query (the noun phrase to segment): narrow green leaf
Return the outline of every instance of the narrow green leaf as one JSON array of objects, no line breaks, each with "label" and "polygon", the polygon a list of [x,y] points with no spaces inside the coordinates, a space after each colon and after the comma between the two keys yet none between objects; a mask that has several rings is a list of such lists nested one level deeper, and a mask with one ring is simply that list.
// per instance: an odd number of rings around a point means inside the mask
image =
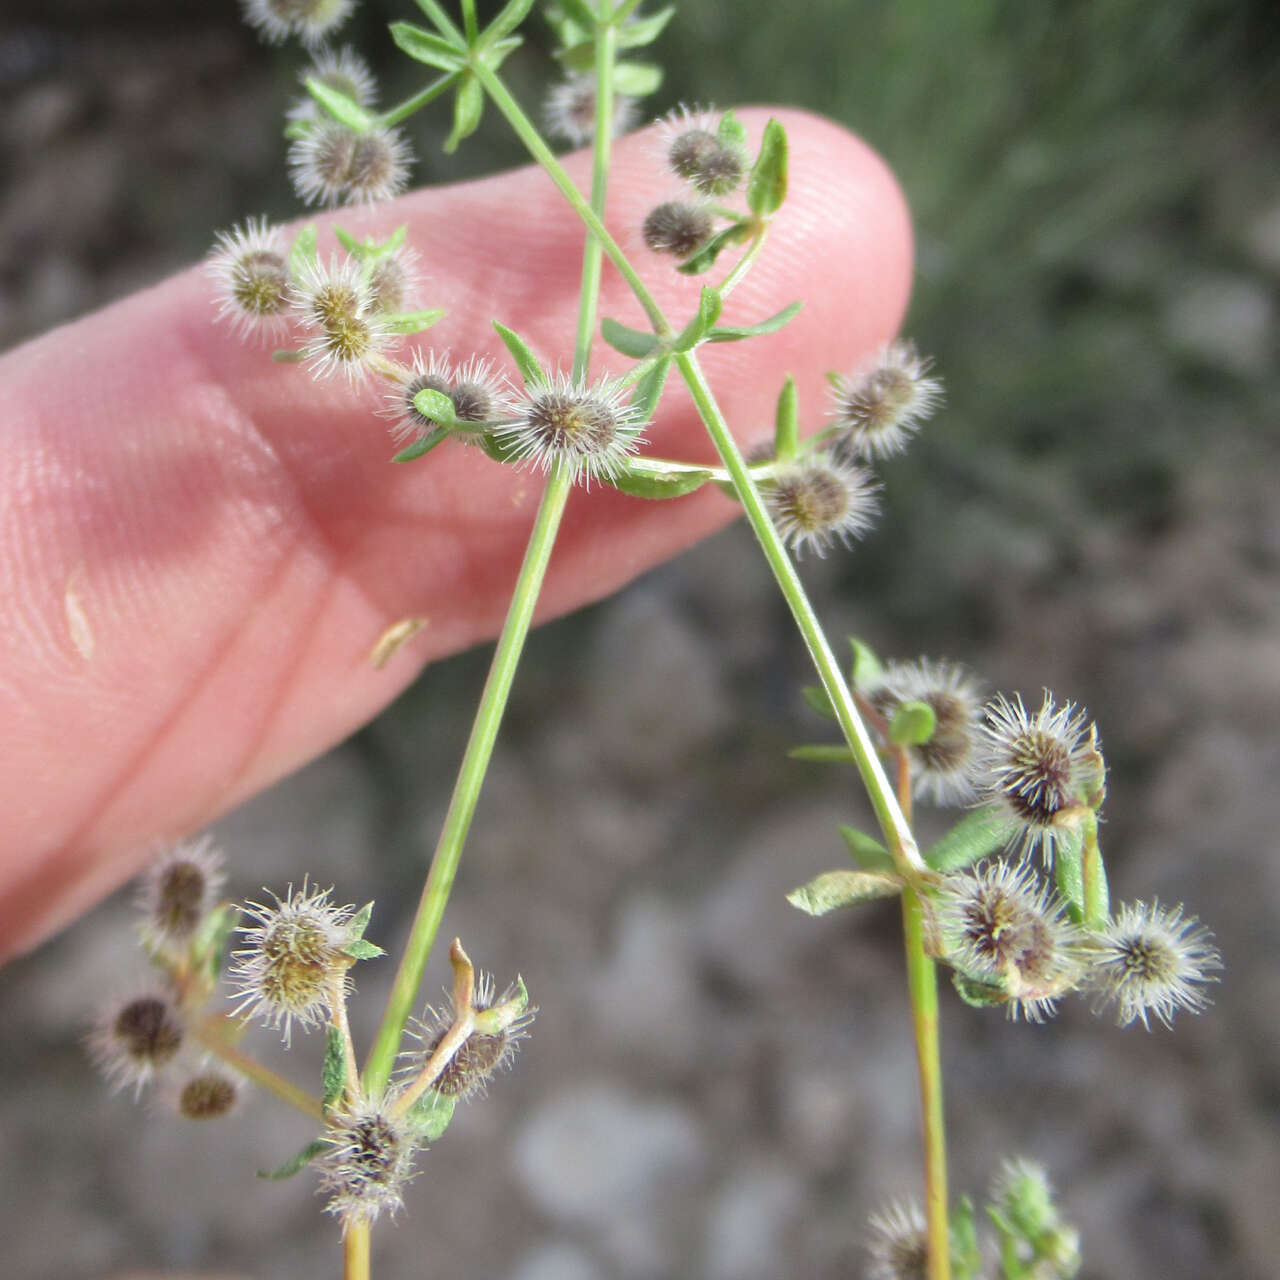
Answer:
[{"label": "narrow green leaf", "polygon": [[296,278],[315,263],[317,252],[318,231],[315,224],[310,224],[300,230],[294,240],[289,257],[289,272],[292,277]]},{"label": "narrow green leaf", "polygon": [[520,373],[526,388],[536,388],[545,384],[546,378],[537,360],[528,346],[515,332],[495,320],[493,326],[514,360]]},{"label": "narrow green leaf", "polygon": [[500,39],[516,29],[524,20],[532,8],[533,0],[509,0],[508,4],[504,7],[485,30],[483,38],[486,44]]},{"label": "narrow green leaf", "polygon": [[461,142],[475,132],[479,125],[483,114],[484,92],[478,80],[472,74],[462,77],[455,94],[453,128],[443,147],[445,154],[453,154]]},{"label": "narrow green leaf", "polygon": [[637,98],[646,97],[656,92],[661,86],[663,78],[662,68],[654,64],[628,61],[621,61],[614,65],[613,84],[616,93]]},{"label": "narrow green leaf", "polygon": [[797,315],[802,306],[802,301],[796,301],[774,315],[756,324],[743,326],[720,326],[709,333],[708,340],[712,342],[736,341],[775,332],[782,328]]},{"label": "narrow green leaf", "polygon": [[675,6],[670,6],[647,17],[624,23],[618,27],[616,37],[618,48],[623,49],[643,47],[653,42],[667,25],[675,12]]},{"label": "narrow green leaf", "polygon": [[962,1196],[951,1213],[949,1223],[954,1280],[977,1280],[981,1273],[982,1257],[976,1234],[974,1207],[970,1197]]},{"label": "narrow green leaf", "polygon": [[821,686],[807,685],[802,687],[802,696],[812,709],[825,718],[835,720],[836,714],[826,690]]},{"label": "narrow green leaf", "polygon": [[748,207],[758,218],[769,218],[778,211],[786,198],[788,177],[788,145],[785,131],[777,119],[770,119],[765,126],[760,152],[748,178],[746,195]]},{"label": "narrow green leaf", "polygon": [[673,342],[673,350],[677,352],[690,351],[703,341],[721,313],[724,301],[715,289],[705,286],[701,290],[697,312]]},{"label": "narrow green leaf", "polygon": [[397,46],[412,58],[425,64],[450,73],[459,70],[466,62],[465,44],[461,50],[453,44],[410,23],[398,22],[390,24],[389,29]]},{"label": "narrow green leaf", "polygon": [[996,1007],[1007,1003],[1007,993],[998,984],[986,983],[967,976],[958,971],[954,971],[952,977],[953,985],[962,1000],[971,1007],[980,1008]]},{"label": "narrow green leaf", "polygon": [[790,462],[796,455],[799,446],[798,423],[798,394],[794,378],[788,374],[779,395],[775,416],[774,455],[778,462]]},{"label": "narrow green leaf", "polygon": [[611,485],[630,496],[647,499],[666,499],[684,496],[700,488],[711,479],[712,473],[704,469],[692,469],[676,471],[652,471],[638,467],[634,464],[625,471],[607,480]]},{"label": "narrow green leaf", "polygon": [[446,315],[445,309],[427,309],[404,313],[383,313],[379,319],[394,333],[404,335],[417,333],[431,327]]},{"label": "narrow green leaf", "polygon": [[322,1071],[322,1105],[326,1111],[340,1100],[345,1090],[347,1069],[343,1037],[339,1027],[329,1023],[326,1027],[326,1045]]},{"label": "narrow green leaf", "polygon": [[342,953],[356,960],[366,960],[385,955],[384,949],[364,939],[356,939],[342,948]]},{"label": "narrow green leaf", "polygon": [[413,400],[413,406],[420,415],[447,430],[455,426],[457,422],[455,406],[450,398],[446,393],[430,388],[424,388],[415,393]]},{"label": "narrow green leaf", "polygon": [[307,90],[329,115],[345,126],[358,133],[363,133],[368,131],[373,122],[371,114],[352,98],[313,76],[308,76],[305,82]]},{"label": "narrow green leaf", "polygon": [[272,351],[270,359],[274,362],[279,363],[302,363],[305,358],[305,354],[301,350],[281,349],[277,349]]},{"label": "narrow green leaf", "polygon": [[722,251],[732,245],[742,242],[750,233],[749,223],[740,222],[731,225],[712,236],[708,241],[676,268],[681,274],[694,275],[703,273],[711,268]]},{"label": "narrow green leaf", "polygon": [[1073,830],[1054,837],[1054,873],[1057,890],[1067,908],[1068,914],[1073,923],[1080,924],[1084,919],[1084,906],[1082,852],[1083,837],[1081,831]]},{"label": "narrow green leaf", "polygon": [[598,16],[584,0],[558,0],[559,6],[565,16],[580,27],[584,34],[593,32],[598,23]]},{"label": "narrow green leaf", "polygon": [[447,1128],[453,1116],[457,1098],[443,1095],[433,1090],[427,1090],[409,1109],[408,1120],[420,1141],[429,1143],[439,1139]]},{"label": "narrow green leaf", "polygon": [[635,416],[636,421],[644,423],[652,420],[664,389],[672,362],[671,356],[664,356],[656,361],[652,367],[638,381],[633,391],[630,404]]},{"label": "narrow green leaf", "polygon": [[937,717],[933,707],[922,701],[911,700],[899,704],[895,710],[889,728],[889,739],[895,746],[918,746],[930,741],[937,727]]},{"label": "narrow green leaf", "polygon": [[352,918],[348,925],[348,936],[351,941],[363,938],[371,918],[375,903],[371,901],[363,906]]},{"label": "narrow green leaf", "polygon": [[413,461],[423,456],[448,438],[448,432],[440,428],[436,428],[432,432],[411,444],[397,453],[391,460],[396,463],[405,463]]},{"label": "narrow green leaf", "polygon": [[453,22],[444,8],[435,0],[415,0],[418,6],[450,44],[464,53],[467,49],[467,44],[462,31]]},{"label": "narrow green leaf", "polygon": [[922,855],[926,863],[933,870],[946,873],[962,869],[1003,847],[1008,841],[1012,832],[1010,821],[1002,811],[993,807],[985,807],[968,812]]},{"label": "narrow green leaf", "polygon": [[853,689],[866,690],[878,684],[883,674],[883,667],[877,655],[867,644],[855,637],[849,637],[851,651],[850,682]]},{"label": "narrow green leaf", "polygon": [[631,328],[609,317],[604,317],[601,322],[601,336],[611,346],[622,353],[634,359],[643,359],[662,343],[656,334]]},{"label": "narrow green leaf", "polygon": [[894,865],[892,856],[880,841],[870,834],[850,826],[841,824],[839,830],[852,858],[865,871],[894,872]]},{"label": "narrow green leaf", "polygon": [[480,437],[479,444],[488,457],[497,462],[505,464],[520,462],[518,442],[512,437],[507,435],[500,436],[487,431]]},{"label": "narrow green leaf", "polygon": [[835,870],[820,875],[786,895],[788,903],[811,915],[821,916],[839,908],[877,899],[896,896],[901,892],[902,882],[898,876],[875,872]]},{"label": "narrow green leaf", "polygon": [[484,46],[480,56],[482,62],[493,71],[497,71],[510,53],[521,47],[524,42],[522,37],[516,36],[507,36]]},{"label": "narrow green leaf", "polygon": [[230,938],[239,918],[239,909],[231,904],[223,904],[212,911],[203,919],[192,941],[193,963],[204,967],[211,980],[217,981],[222,971]]},{"label": "narrow green leaf", "polygon": [[358,258],[362,258],[365,252],[365,245],[354,236],[343,228],[335,225],[332,229],[335,237],[350,256]]},{"label": "narrow green leaf", "polygon": [[747,133],[745,128],[737,119],[731,110],[725,112],[720,121],[717,130],[717,137],[722,146],[732,149],[737,148],[745,148],[747,144]]},{"label": "narrow green leaf", "polygon": [[315,1139],[309,1143],[296,1154],[272,1171],[258,1171],[257,1176],[265,1180],[284,1180],[294,1176],[315,1158],[330,1148],[331,1144],[323,1139]]}]

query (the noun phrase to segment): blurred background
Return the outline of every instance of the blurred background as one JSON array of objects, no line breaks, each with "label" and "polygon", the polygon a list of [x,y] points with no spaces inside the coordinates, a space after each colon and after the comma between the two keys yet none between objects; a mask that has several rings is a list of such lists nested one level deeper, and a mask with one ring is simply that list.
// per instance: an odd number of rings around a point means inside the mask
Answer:
[{"label": "blurred background", "polygon": [[[1274,780],[1280,768],[1280,523],[1277,421],[1280,255],[1280,11],[1268,0],[1080,3],[688,0],[657,48],[669,75],[651,113],[684,102],[784,101],[826,112],[870,139],[897,171],[916,213],[920,263],[908,330],[938,361],[949,403],[906,458],[884,469],[886,519],[855,555],[804,564],[832,637],[857,632],[887,655],[961,659],[995,688],[1078,700],[1098,719],[1112,772],[1105,839],[1115,896],[1182,902],[1214,929],[1227,966],[1212,1009],[1167,1031],[1119,1030],[1074,1001],[1040,1028],[965,1008],[945,989],[943,1026],[955,1190],[982,1194],[1004,1153],[1042,1160],[1083,1235],[1088,1278],[1267,1278],[1280,1258],[1280,857]],[[541,630],[532,640],[446,924],[502,982],[520,969],[543,1010],[513,1074],[465,1110],[425,1158],[399,1226],[375,1232],[375,1274],[510,1280],[759,1280],[860,1275],[866,1214],[919,1186],[915,1096],[896,911],[890,904],[812,922],[785,905],[782,892],[844,858],[835,824],[868,820],[850,775],[786,761],[786,747],[824,734],[799,697],[806,664],[745,529],[735,527],[607,602]],[[199,259],[216,230],[255,212],[292,216],[277,126],[302,58],[257,44],[229,0],[5,0],[0,39],[0,349]],[[265,1186],[253,1178],[308,1140],[307,1124],[258,1099],[240,1121],[197,1131],[101,1091],[79,1047],[92,1000],[135,973],[124,893],[0,979],[5,1273],[30,1280],[163,1275],[270,1277],[337,1274],[336,1229],[321,1216],[310,1177]],[[359,736],[219,824],[239,895],[300,875],[338,884],[339,900],[377,898],[374,938],[393,947],[435,836],[487,658],[477,651],[435,667]],[[448,180],[520,161],[495,128],[452,160],[439,155],[444,120],[415,123],[420,182]],[[367,1],[344,34],[374,57],[388,102],[418,83],[414,67],[394,60],[384,23],[416,12],[408,0]],[[535,102],[548,75],[548,34],[537,19],[509,70],[524,98]],[[380,986],[370,967],[355,1014],[367,1035]],[[300,1078],[318,1068],[318,1046],[303,1041],[288,1069]]]}]

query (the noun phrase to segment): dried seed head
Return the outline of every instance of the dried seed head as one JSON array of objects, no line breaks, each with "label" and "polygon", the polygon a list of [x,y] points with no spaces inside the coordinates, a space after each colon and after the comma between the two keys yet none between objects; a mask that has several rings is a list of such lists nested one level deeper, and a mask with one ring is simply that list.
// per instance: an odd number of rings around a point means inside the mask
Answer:
[{"label": "dried seed head", "polygon": [[927,1227],[922,1209],[914,1202],[900,1202],[870,1216],[865,1247],[868,1254],[867,1280],[928,1280],[928,1242]]},{"label": "dried seed head", "polygon": [[659,130],[664,162],[676,176],[691,184],[701,196],[721,197],[735,190],[745,177],[749,164],[745,149],[738,145],[728,144],[720,138],[714,113],[691,111],[681,108],[661,122]]},{"label": "dried seed head", "polygon": [[217,318],[231,323],[244,337],[254,333],[273,337],[287,329],[290,294],[286,244],[283,229],[269,225],[265,219],[250,219],[244,226],[217,233],[217,242],[208,260],[207,269],[216,284]]},{"label": "dried seed head", "polygon": [[[435,1091],[446,1096],[464,1099],[483,1094],[494,1074],[509,1067],[537,1011],[530,1005],[522,984],[509,987],[495,1000],[492,976],[482,972],[478,974],[474,1003],[476,1028],[461,1045],[432,1086]],[[412,1019],[408,1029],[410,1035],[421,1042],[422,1048],[407,1055],[404,1068],[409,1075],[418,1075],[455,1021],[457,1014],[449,997],[441,1010],[428,1006],[422,1019]]]},{"label": "dried seed head", "polygon": [[296,35],[306,46],[314,46],[323,42],[352,12],[355,0],[242,0],[244,20],[258,31],[268,43],[279,43],[291,35]]},{"label": "dried seed head", "polygon": [[351,259],[331,258],[327,266],[316,259],[306,265],[295,280],[291,298],[292,311],[303,331],[303,355],[315,375],[323,378],[341,369],[353,383],[362,380],[376,359],[384,354],[395,339],[381,315],[374,310],[368,287],[358,263]]},{"label": "dried seed head", "polygon": [[180,842],[159,857],[140,878],[138,905],[143,916],[142,927],[146,936],[157,943],[184,943],[190,939],[214,905],[225,880],[224,857],[209,837]]},{"label": "dried seed head", "polygon": [[690,256],[709,240],[714,231],[714,220],[711,211],[703,205],[681,201],[668,201],[657,206],[645,217],[642,232],[645,243],[653,252],[669,253],[682,259]]},{"label": "dried seed head", "polygon": [[344,1236],[351,1225],[374,1222],[384,1211],[394,1215],[403,1205],[403,1186],[413,1177],[414,1135],[403,1119],[394,1115],[386,1099],[376,1099],[359,1104],[348,1113],[334,1116],[324,1138],[329,1147],[318,1160],[322,1191],[330,1196],[325,1210],[341,1219]]},{"label": "dried seed head", "polygon": [[263,1018],[268,1026],[283,1027],[283,1038],[287,1044],[295,1020],[307,1030],[326,1019],[336,994],[344,989],[351,960],[343,951],[350,941],[351,906],[336,907],[328,900],[332,890],[311,890],[305,881],[297,892],[290,886],[283,900],[273,894],[275,905],[249,903],[241,909],[256,923],[236,929],[245,936],[246,946],[235,951],[229,975],[238,987],[232,994],[237,1014]]},{"label": "dried seed head", "polygon": [[407,183],[410,152],[402,134],[396,129],[375,127],[360,133],[333,119],[325,118],[314,124],[303,137],[294,139],[290,145],[288,159],[291,181],[300,198],[309,204],[335,205],[345,200],[369,203],[392,197],[402,191]]},{"label": "dried seed head", "polygon": [[1203,985],[1217,980],[1215,973],[1222,968],[1220,954],[1212,943],[1212,936],[1194,917],[1184,917],[1182,905],[1171,910],[1139,902],[1125,905],[1103,930],[1088,939],[1089,982],[1098,993],[1100,1004],[1114,1004],[1120,1026],[1139,1021],[1149,1030],[1149,1014],[1169,1028],[1179,1007],[1197,1013],[1210,1002]]},{"label": "dried seed head", "polygon": [[410,154],[408,146],[401,132],[390,128],[375,128],[357,136],[346,178],[347,197],[352,201],[370,203],[394,197],[407,187]]},{"label": "dried seed head", "polygon": [[178,1113],[187,1119],[204,1120],[223,1117],[233,1112],[241,1101],[243,1089],[240,1079],[220,1067],[209,1066],[179,1082],[174,1094],[174,1106]]},{"label": "dried seed head", "polygon": [[974,792],[974,771],[977,763],[981,721],[980,692],[972,676],[957,664],[920,659],[914,662],[891,662],[885,667],[879,684],[867,692],[872,705],[890,722],[898,707],[907,702],[923,702],[933,710],[937,722],[930,741],[910,747],[917,795],[927,796],[937,805],[953,805],[970,799]]},{"label": "dried seed head", "polygon": [[[299,80],[305,86],[308,79],[314,79],[327,87],[343,94],[365,107],[372,106],[376,99],[377,91],[376,81],[367,64],[352,47],[345,45],[336,52],[327,48],[319,49],[314,55],[312,63],[300,73]],[[305,93],[287,112],[288,119],[300,121],[321,121],[329,118],[310,93]]]},{"label": "dried seed head", "polygon": [[1080,936],[1047,886],[1039,885],[1029,867],[999,861],[948,877],[937,898],[938,924],[947,961],[966,975],[1004,991],[1008,1015],[1038,1022],[1053,1012],[1056,1000],[1076,986],[1082,973]]},{"label": "dried seed head", "polygon": [[913,343],[900,340],[889,345],[871,361],[834,381],[830,415],[842,436],[842,442],[857,458],[876,459],[902,452],[921,423],[931,416],[942,400],[942,382],[927,375],[932,362],[919,356]]},{"label": "dried seed head", "polygon": [[379,259],[370,273],[367,284],[369,304],[372,310],[378,313],[389,314],[410,310],[413,297],[419,285],[418,256],[414,250],[402,248]]},{"label": "dried seed head", "polygon": [[160,1071],[174,1060],[184,1041],[186,1028],[180,1010],[169,996],[160,992],[145,992],[114,1003],[103,1010],[88,1039],[90,1052],[98,1068],[115,1090],[133,1084],[136,1096]]},{"label": "dried seed head", "polygon": [[[594,73],[573,73],[549,90],[545,100],[543,114],[549,133],[573,146],[583,146],[594,138],[597,99]],[[614,94],[612,136],[624,135],[634,124],[638,115],[636,98]]]},{"label": "dried seed head", "polygon": [[[506,390],[489,360],[470,357],[462,365],[453,366],[446,355],[432,351],[425,363],[420,352],[415,352],[408,376],[386,399],[386,406],[380,413],[391,420],[391,434],[397,442],[424,438],[440,424],[419,410],[414,401],[419,391],[430,389],[449,396],[459,423],[488,423],[502,417],[507,412]],[[461,430],[460,437],[467,440],[470,434]],[[477,430],[476,439],[483,433]]]},{"label": "dried seed head", "polygon": [[1030,713],[1019,696],[1011,701],[1002,694],[986,706],[986,721],[982,728],[983,752],[977,777],[980,799],[997,805],[1010,817],[1020,836],[1024,854],[1041,845],[1046,863],[1052,862],[1054,843],[1072,828],[1072,818],[1102,781],[1095,733],[1086,731],[1086,715],[1069,703],[1057,709],[1047,689],[1039,711]]},{"label": "dried seed head", "polygon": [[641,444],[640,427],[619,383],[605,378],[591,386],[558,373],[553,381],[527,391],[526,398],[510,406],[515,418],[494,429],[516,459],[546,471],[556,464],[567,466],[575,481],[589,485],[593,479],[608,479],[624,469],[627,456]]},{"label": "dried seed head", "polygon": [[868,470],[824,454],[816,454],[802,462],[780,469],[762,491],[765,503],[780,535],[797,554],[808,548],[820,556],[836,541],[847,547],[851,538],[858,538],[870,528],[878,508],[876,497],[878,486]]}]

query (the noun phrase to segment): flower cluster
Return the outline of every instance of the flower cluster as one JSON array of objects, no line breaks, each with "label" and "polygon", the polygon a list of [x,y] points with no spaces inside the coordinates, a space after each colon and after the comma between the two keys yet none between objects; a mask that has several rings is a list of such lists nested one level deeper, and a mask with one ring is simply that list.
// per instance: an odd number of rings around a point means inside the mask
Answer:
[{"label": "flower cluster", "polygon": [[87,1041],[94,1062],[114,1089],[132,1087],[136,1099],[148,1086],[157,1085],[168,1109],[195,1120],[224,1115],[236,1108],[245,1084],[235,1072],[210,1061],[193,1028],[200,1008],[211,994],[233,917],[230,907],[218,900],[224,878],[223,857],[208,839],[182,842],[159,854],[142,878],[137,892],[138,934],[157,974],[152,984],[107,1003],[98,1013]]}]

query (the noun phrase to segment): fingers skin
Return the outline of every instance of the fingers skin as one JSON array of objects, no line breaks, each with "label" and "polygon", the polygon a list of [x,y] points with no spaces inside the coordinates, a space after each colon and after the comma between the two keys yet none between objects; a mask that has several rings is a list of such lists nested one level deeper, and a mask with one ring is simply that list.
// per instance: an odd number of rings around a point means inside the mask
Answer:
[{"label": "fingers skin", "polygon": [[[499,627],[543,486],[539,474],[500,467],[466,446],[448,444],[417,464],[394,466],[375,391],[352,392],[340,380],[321,385],[212,324],[209,281],[194,269],[0,358],[0,601],[0,717],[8,736],[0,772],[0,957],[32,944],[133,873],[157,840],[190,831],[340,740],[392,699],[425,662],[493,635]],[[777,336],[703,349],[704,365],[740,442],[767,437],[781,376],[795,374],[809,427],[821,417],[824,371],[847,366],[894,335],[905,307],[910,277],[910,230],[900,193],[875,155],[834,125],[790,111],[792,193],[759,263],[727,304],[725,321],[749,323],[803,297],[802,315]],[[449,311],[421,345],[504,357],[489,322],[511,325],[551,364],[570,364],[583,235],[542,173],[525,169],[476,183],[413,195],[373,211],[344,211],[338,220],[357,234],[385,233],[405,220],[430,273],[422,303]],[[736,507],[714,492],[658,505],[596,490],[572,495],[537,616],[542,620],[599,597],[733,516]],[[691,314],[700,286],[645,250],[637,231],[646,209],[667,193],[647,134],[619,143],[607,221],[676,323]],[[713,455],[682,388],[674,386],[647,435],[651,453],[697,460]],[[389,623],[418,614],[428,625],[380,671],[368,660],[371,647]],[[606,266],[600,313],[640,327],[643,315],[614,271]],[[589,182],[589,159],[579,154],[568,165],[581,186]],[[768,113],[744,111],[743,120],[756,137]],[[601,350],[600,367],[625,368],[623,358]]]}]

